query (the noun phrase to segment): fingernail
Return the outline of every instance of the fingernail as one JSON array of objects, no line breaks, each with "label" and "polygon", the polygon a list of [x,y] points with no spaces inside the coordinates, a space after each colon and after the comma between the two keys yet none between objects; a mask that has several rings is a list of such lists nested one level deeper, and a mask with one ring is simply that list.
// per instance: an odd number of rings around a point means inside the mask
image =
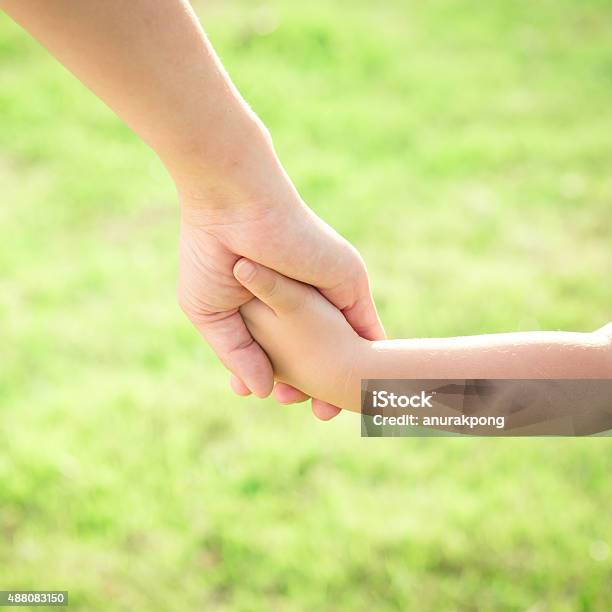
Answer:
[{"label": "fingernail", "polygon": [[256,270],[255,265],[251,262],[245,259],[243,259],[236,264],[235,269],[235,275],[239,280],[247,282],[251,280],[255,274]]}]

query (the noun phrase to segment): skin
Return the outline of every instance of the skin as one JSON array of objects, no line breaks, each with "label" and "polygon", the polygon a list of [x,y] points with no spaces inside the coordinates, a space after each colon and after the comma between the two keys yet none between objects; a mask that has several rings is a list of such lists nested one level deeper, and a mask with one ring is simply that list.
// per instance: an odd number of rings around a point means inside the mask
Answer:
[{"label": "skin", "polygon": [[[307,207],[285,172],[275,152],[269,132],[238,93],[206,37],[187,0],[52,0],[0,0],[0,6],[109,106],[157,153],[175,182],[181,206],[180,257],[178,300],[187,316],[233,374],[231,384],[236,393],[266,396],[273,390],[272,364],[246,328],[239,309],[253,296],[233,278],[232,268],[242,255],[319,289],[343,314],[356,333],[371,340],[385,337],[373,303],[364,262],[354,248]],[[286,384],[277,384],[273,395],[284,404],[307,399],[307,395]],[[313,400],[314,413],[325,420],[336,415],[339,409],[321,400]]]},{"label": "skin", "polygon": [[612,323],[592,333],[548,332],[527,332],[448,338],[369,341],[356,334],[339,311],[315,289],[280,275],[276,272],[243,258],[234,267],[234,275],[256,298],[241,307],[242,314],[251,332],[270,357],[277,379],[347,410],[360,411],[360,383],[362,379],[393,378],[444,379],[612,379]]}]

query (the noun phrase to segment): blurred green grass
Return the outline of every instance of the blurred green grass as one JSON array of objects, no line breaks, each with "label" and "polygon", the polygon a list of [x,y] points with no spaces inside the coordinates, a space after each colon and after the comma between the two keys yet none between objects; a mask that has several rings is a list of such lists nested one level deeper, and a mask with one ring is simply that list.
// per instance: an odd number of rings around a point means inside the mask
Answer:
[{"label": "blurred green grass", "polygon": [[[606,610],[612,607],[612,586],[611,458],[608,440],[359,439],[359,420],[349,413],[328,424],[316,423],[305,406],[287,408],[231,396],[224,371],[175,306],[177,212],[173,188],[158,161],[104,106],[3,15],[0,19],[0,236],[0,588],[68,588],[74,608],[92,610],[520,610],[541,611]],[[308,203],[363,251],[382,316],[390,336],[444,335],[534,329],[592,330],[610,320],[612,255],[612,7],[604,0],[470,3],[463,0],[373,3],[275,0],[271,2],[200,2],[197,7],[211,37],[241,91],[271,129],[282,160]]]}]

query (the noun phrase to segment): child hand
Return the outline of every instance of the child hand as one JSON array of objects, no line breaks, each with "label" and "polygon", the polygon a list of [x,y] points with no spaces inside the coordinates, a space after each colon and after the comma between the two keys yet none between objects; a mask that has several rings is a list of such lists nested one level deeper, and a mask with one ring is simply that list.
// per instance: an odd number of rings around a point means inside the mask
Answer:
[{"label": "child hand", "polygon": [[358,409],[360,401],[360,380],[353,380],[355,366],[367,341],[360,337],[348,323],[341,312],[329,302],[313,287],[288,278],[270,269],[246,259],[240,259],[234,267],[234,274],[237,280],[256,297],[241,307],[240,310],[250,332],[267,354],[272,363],[276,380],[289,384],[311,396],[345,408]]}]

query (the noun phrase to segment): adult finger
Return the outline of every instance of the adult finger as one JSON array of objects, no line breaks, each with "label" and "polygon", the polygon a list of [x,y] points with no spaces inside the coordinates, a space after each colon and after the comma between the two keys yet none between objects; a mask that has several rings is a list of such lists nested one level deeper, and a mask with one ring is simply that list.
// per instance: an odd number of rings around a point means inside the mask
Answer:
[{"label": "adult finger", "polygon": [[[277,382],[274,387],[272,394],[275,400],[281,404],[286,405],[304,402],[311,397],[297,389],[285,383]],[[247,396],[251,395],[250,389],[236,375],[232,374],[230,376],[230,385],[233,391],[238,395],[243,396]]]},{"label": "adult finger", "polygon": [[252,337],[238,311],[213,315],[205,315],[191,320],[200,333],[211,346],[224,365],[243,382],[245,386],[259,397],[266,397],[271,393],[273,386],[273,373],[271,364],[266,354]]},{"label": "adult finger", "polygon": [[280,404],[291,404],[303,402],[311,397],[295,388],[285,383],[277,382],[275,385],[273,392],[273,396]]},{"label": "adult finger", "polygon": [[[368,284],[366,285],[352,305],[342,310],[344,316],[359,336],[369,340],[383,340],[386,336],[383,326],[379,318]],[[329,296],[325,296],[333,302],[333,299]]]},{"label": "adult finger", "polygon": [[251,394],[250,389],[246,386],[242,380],[232,373],[230,376],[230,385],[233,391],[238,395],[243,396],[247,396]]},{"label": "adult finger", "polygon": [[319,419],[323,421],[327,421],[333,419],[343,410],[326,402],[321,400],[313,399],[312,402],[312,411],[315,416]]},{"label": "adult finger", "polygon": [[366,266],[359,254],[355,250],[348,251],[352,255],[345,263],[345,273],[341,281],[332,287],[321,289],[321,293],[331,302],[342,311],[346,319],[358,335],[369,340],[380,340],[385,339],[385,332],[377,312],[372,295]]}]

